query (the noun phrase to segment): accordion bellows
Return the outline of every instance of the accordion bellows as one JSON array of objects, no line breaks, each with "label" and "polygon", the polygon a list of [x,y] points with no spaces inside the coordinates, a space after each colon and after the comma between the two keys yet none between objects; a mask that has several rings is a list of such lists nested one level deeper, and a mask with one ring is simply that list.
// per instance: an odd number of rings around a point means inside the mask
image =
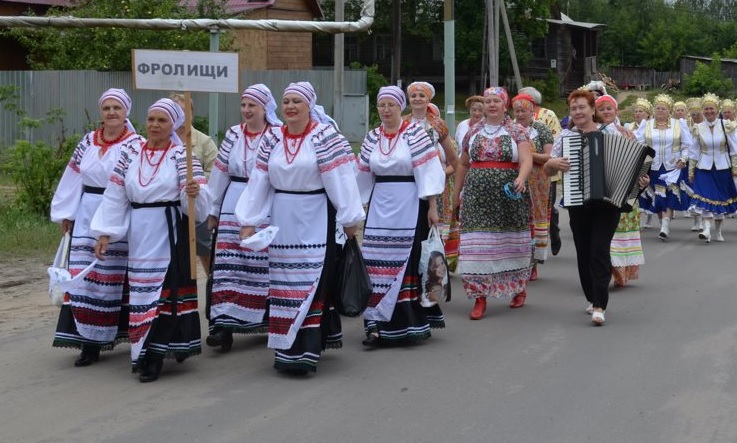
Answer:
[{"label": "accordion bellows", "polygon": [[655,154],[653,149],[633,139],[597,131],[576,136],[564,137],[562,155],[569,158],[571,169],[563,175],[563,190],[564,206],[573,207],[596,201],[606,202],[624,211],[631,211],[639,193],[638,178],[648,173]]}]

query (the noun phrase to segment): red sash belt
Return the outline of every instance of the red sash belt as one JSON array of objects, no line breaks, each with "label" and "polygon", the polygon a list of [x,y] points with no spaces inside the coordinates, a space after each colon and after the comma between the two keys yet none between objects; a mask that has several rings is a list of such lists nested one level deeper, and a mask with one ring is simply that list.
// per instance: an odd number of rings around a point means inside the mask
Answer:
[{"label": "red sash belt", "polygon": [[475,162],[471,163],[471,168],[486,168],[507,169],[519,169],[519,163],[509,162],[485,161],[482,162]]}]

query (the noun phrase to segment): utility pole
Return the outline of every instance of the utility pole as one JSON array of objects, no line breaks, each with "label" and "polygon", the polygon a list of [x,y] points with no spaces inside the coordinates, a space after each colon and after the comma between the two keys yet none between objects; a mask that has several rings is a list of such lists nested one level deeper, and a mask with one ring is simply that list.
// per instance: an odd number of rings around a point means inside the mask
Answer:
[{"label": "utility pole", "polygon": [[516,53],[509,23],[508,17],[506,11],[506,5],[504,0],[500,0],[500,9],[505,31],[506,39],[507,37],[508,47],[514,72],[516,85],[518,90],[522,88],[522,85],[520,73],[517,61]]},{"label": "utility pole", "polygon": [[445,118],[451,137],[455,135],[455,57],[454,18],[454,0],[444,0],[444,63],[445,85]]},{"label": "utility pole", "polygon": [[401,34],[401,0],[393,0],[392,9],[392,39],[393,43],[392,50],[391,79],[392,84],[402,87],[400,83],[401,79],[400,64],[401,66],[401,47],[402,43]]},{"label": "utility pole", "polygon": [[[218,124],[219,118],[218,114],[219,104],[219,94],[210,92],[209,95],[209,105],[208,128],[208,134],[217,144],[221,143],[218,139]],[[218,29],[210,29],[210,44],[209,48],[210,52],[219,52],[219,35],[220,33]]]},{"label": "utility pole", "polygon": [[498,41],[499,37],[498,28],[498,9],[496,0],[486,0],[486,7],[488,31],[487,35],[488,43],[488,51],[489,81],[488,85],[484,85],[484,87],[491,86],[498,86],[499,82],[498,49]]},{"label": "utility pole", "polygon": [[[343,106],[344,84],[344,33],[337,33],[334,37],[334,78],[333,101],[333,110],[332,115],[339,128],[343,126]],[[344,0],[335,0],[335,21],[340,22],[344,21]]]}]

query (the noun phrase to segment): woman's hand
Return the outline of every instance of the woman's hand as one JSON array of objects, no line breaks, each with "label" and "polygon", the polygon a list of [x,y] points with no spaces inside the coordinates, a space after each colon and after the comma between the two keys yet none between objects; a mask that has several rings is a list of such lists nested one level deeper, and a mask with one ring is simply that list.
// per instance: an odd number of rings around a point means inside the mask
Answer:
[{"label": "woman's hand", "polygon": [[518,176],[514,181],[514,189],[516,193],[522,193],[526,191],[526,180],[525,180]]},{"label": "woman's hand", "polygon": [[187,183],[185,189],[186,194],[190,197],[197,197],[200,189],[200,186],[195,179],[191,179],[187,181]]},{"label": "woman's hand", "polygon": [[348,239],[353,239],[355,236],[357,232],[357,226],[352,226],[348,227],[344,226],[343,229]]},{"label": "woman's hand", "polygon": [[643,190],[648,187],[650,182],[650,178],[649,175],[644,175],[640,177],[638,181],[640,189]]},{"label": "woman's hand", "polygon": [[446,177],[454,174],[455,170],[453,166],[449,164],[445,168],[445,173]]},{"label": "woman's hand", "polygon": [[686,163],[682,160],[684,159],[679,159],[676,164],[675,166],[677,169],[681,169],[685,167],[686,165]]},{"label": "woman's hand", "polygon": [[62,234],[66,234],[67,232],[71,233],[73,222],[73,221],[67,219],[63,219],[60,226],[61,232]]},{"label": "woman's hand", "polygon": [[209,215],[207,219],[207,223],[208,229],[212,230],[218,227],[218,218],[212,215]]},{"label": "woman's hand", "polygon": [[99,238],[95,244],[94,249],[95,256],[101,261],[105,261],[105,256],[110,239],[109,236],[104,235],[99,237]]},{"label": "woman's hand", "polygon": [[[428,222],[431,227],[433,226],[437,226],[439,223],[439,217],[436,205],[430,205],[430,207],[428,211]],[[429,197],[434,199],[436,197]]]},{"label": "woman's hand", "polygon": [[255,234],[255,227],[253,226],[242,226],[240,232],[240,240],[244,240],[250,237]]}]

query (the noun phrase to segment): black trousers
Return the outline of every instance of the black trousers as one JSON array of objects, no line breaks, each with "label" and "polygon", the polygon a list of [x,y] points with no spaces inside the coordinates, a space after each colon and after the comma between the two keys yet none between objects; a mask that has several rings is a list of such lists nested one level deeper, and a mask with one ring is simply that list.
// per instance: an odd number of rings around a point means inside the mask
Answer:
[{"label": "black trousers", "polygon": [[571,228],[576,251],[579,276],[582,287],[587,300],[596,308],[606,309],[608,302],[608,289],[612,269],[610,253],[610,246],[620,218],[620,211],[612,205],[603,204],[589,204],[578,207],[568,208]]}]

